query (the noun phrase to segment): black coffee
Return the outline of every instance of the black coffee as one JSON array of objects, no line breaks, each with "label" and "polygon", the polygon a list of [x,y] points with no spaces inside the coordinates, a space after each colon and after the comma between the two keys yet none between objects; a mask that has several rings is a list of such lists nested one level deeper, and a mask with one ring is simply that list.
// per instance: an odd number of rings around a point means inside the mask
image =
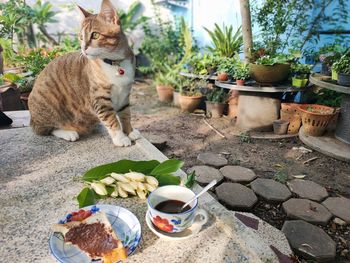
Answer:
[{"label": "black coffee", "polygon": [[192,208],[188,205],[184,208],[181,211],[181,207],[185,204],[185,202],[177,200],[167,200],[162,202],[161,202],[155,206],[155,209],[162,212],[167,213],[173,214],[187,211],[191,209]]}]

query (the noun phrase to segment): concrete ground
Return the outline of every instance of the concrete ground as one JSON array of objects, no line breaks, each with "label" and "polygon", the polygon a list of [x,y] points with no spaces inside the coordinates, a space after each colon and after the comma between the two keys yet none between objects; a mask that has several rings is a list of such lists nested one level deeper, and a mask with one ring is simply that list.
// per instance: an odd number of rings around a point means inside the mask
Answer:
[{"label": "concrete ground", "polygon": [[[109,137],[103,129],[76,142],[68,142],[52,137],[42,137],[33,134],[30,128],[0,130],[0,201],[1,205],[0,220],[0,254],[2,262],[56,262],[49,250],[48,243],[51,225],[55,223],[63,216],[69,212],[77,209],[77,202],[75,198],[84,185],[79,179],[83,172],[94,166],[122,159],[144,160],[151,159],[165,160],[167,158],[162,154],[145,139],[139,140],[134,146],[126,148],[118,148],[114,147]],[[132,211],[141,222],[143,234],[140,246],[127,262],[270,262],[279,262],[278,258],[271,248],[271,241],[285,255],[291,253],[288,243],[280,231],[266,231],[272,227],[262,223],[261,232],[251,229],[207,194],[200,199],[201,206],[211,214],[210,220],[202,231],[195,238],[179,242],[167,242],[156,237],[146,226],[144,217],[147,207],[145,201],[134,198],[124,199],[107,199],[100,202],[123,206]],[[194,191],[199,191],[200,187],[196,186]],[[268,232],[268,235],[261,233]]]}]

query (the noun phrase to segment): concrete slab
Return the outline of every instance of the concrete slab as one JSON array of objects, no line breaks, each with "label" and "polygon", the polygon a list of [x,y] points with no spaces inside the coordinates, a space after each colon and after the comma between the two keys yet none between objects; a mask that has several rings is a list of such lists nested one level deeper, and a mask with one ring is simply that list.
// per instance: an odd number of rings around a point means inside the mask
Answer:
[{"label": "concrete slab", "polygon": [[303,131],[302,127],[299,132],[299,137],[301,141],[311,148],[326,155],[334,158],[340,160],[347,162],[350,162],[350,144],[342,142],[334,137],[334,133],[328,132],[321,137],[317,137],[306,135]]},{"label": "concrete slab", "polygon": [[203,165],[201,166],[195,166],[189,169],[188,172],[190,173],[193,171],[195,171],[196,175],[196,180],[199,184],[204,185],[208,184],[212,181],[216,179],[219,184],[224,178],[223,176],[218,169],[208,166]]},{"label": "concrete slab", "polygon": [[212,152],[207,152],[205,153],[200,153],[197,157],[198,160],[205,165],[213,166],[214,167],[219,168],[223,166],[227,165],[228,162],[226,158],[219,154],[211,153]]},{"label": "concrete slab", "polygon": [[[168,159],[145,139],[141,139],[134,146],[127,148],[115,148],[105,131],[95,133],[76,142],[68,142],[52,137],[40,137],[33,134],[29,128],[20,128],[0,131],[0,173],[1,177],[0,188],[0,228],[2,232],[0,236],[0,255],[3,262],[57,262],[49,252],[48,241],[51,225],[67,213],[77,208],[77,203],[74,198],[83,186],[79,179],[82,173],[94,166],[123,159],[143,160],[152,159],[163,161]],[[122,206],[133,212],[139,219],[142,226],[143,235],[141,243],[132,257],[124,262],[176,262],[278,262],[276,255],[268,245],[251,229],[247,227],[207,193],[200,198],[200,205],[210,213],[210,221],[200,233],[192,239],[179,242],[169,242],[157,238],[147,227],[144,219],[147,207],[145,201],[133,198],[127,199],[111,199],[101,200],[100,203],[111,204]],[[199,192],[202,188],[195,184],[194,191]],[[182,171],[177,175],[186,176]]]},{"label": "concrete slab", "polygon": [[350,224],[350,199],[342,197],[329,197],[322,203],[331,213],[337,217],[341,218],[349,224]]},{"label": "concrete slab", "polygon": [[327,225],[328,221],[331,219],[332,215],[324,206],[311,200],[303,199],[292,198],[282,204],[282,206],[288,217],[292,219],[301,219],[314,224]]},{"label": "concrete slab", "polygon": [[309,199],[315,201],[321,201],[327,197],[328,193],[324,187],[312,181],[308,180],[297,179],[293,179],[293,180],[287,182],[287,184],[290,190],[297,195],[302,198]]},{"label": "concrete slab", "polygon": [[257,176],[254,172],[253,170],[240,166],[232,166],[228,165],[230,166],[225,166],[220,169],[220,171],[225,178],[233,182],[242,183],[248,183],[257,178]]},{"label": "concrete slab", "polygon": [[255,204],[258,200],[256,196],[253,191],[249,188],[240,184],[236,183],[222,183],[222,184],[217,187],[216,187],[215,191],[217,196],[219,200],[226,204],[231,208],[235,210],[242,211],[249,211]]},{"label": "concrete slab", "polygon": [[294,220],[290,221],[286,221],[283,226],[282,230],[285,234],[291,246],[296,253],[303,256],[304,258],[314,260],[317,262],[334,262],[336,254],[336,245],[334,241],[327,235],[325,231],[318,227],[304,221],[300,220]]},{"label": "concrete slab", "polygon": [[251,183],[251,187],[255,193],[270,202],[282,202],[288,199],[292,196],[292,194],[289,190],[288,187],[272,179],[270,179],[258,178]]}]

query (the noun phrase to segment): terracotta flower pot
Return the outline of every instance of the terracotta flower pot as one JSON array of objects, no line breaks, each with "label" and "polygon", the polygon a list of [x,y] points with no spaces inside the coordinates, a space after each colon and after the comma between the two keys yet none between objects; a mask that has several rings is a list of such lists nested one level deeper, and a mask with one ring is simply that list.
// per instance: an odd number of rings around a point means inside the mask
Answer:
[{"label": "terracotta flower pot", "polygon": [[202,96],[188,96],[180,95],[179,99],[181,110],[184,112],[192,112],[196,109],[197,109],[201,101]]},{"label": "terracotta flower pot", "polygon": [[264,83],[269,84],[277,83],[285,81],[288,77],[290,70],[290,64],[276,64],[271,66],[265,65],[250,64],[251,72],[251,77],[255,80],[260,83]]},{"label": "terracotta flower pot", "polygon": [[227,73],[226,72],[222,72],[217,75],[217,80],[220,81],[227,81],[229,77]]},{"label": "terracotta flower pot", "polygon": [[161,85],[157,85],[156,87],[159,99],[161,102],[170,103],[173,101],[173,88],[170,86]]},{"label": "terracotta flower pot", "polygon": [[238,86],[244,86],[245,84],[245,80],[238,80],[237,78],[236,83]]},{"label": "terracotta flower pot", "polygon": [[31,92],[27,92],[25,93],[21,93],[20,100],[21,98],[22,105],[23,105],[25,110],[26,110],[30,109],[28,107],[28,100],[30,93]]},{"label": "terracotta flower pot", "polygon": [[305,134],[313,136],[322,136],[326,129],[329,123],[332,119],[335,114],[334,108],[322,105],[312,104],[306,104],[299,106],[303,127]]},{"label": "terracotta flower pot", "polygon": [[206,102],[206,110],[207,116],[211,117],[212,118],[218,118],[222,117],[226,106],[226,103],[218,103],[207,101]]}]

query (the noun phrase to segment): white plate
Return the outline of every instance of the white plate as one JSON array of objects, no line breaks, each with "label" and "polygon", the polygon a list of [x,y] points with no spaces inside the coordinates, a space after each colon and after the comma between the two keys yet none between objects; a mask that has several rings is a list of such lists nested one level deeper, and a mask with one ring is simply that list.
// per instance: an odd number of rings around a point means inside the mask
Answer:
[{"label": "white plate", "polygon": [[[141,239],[141,226],[139,221],[133,213],[126,209],[122,207],[111,205],[98,205],[94,206],[88,206],[81,209],[87,210],[91,210],[94,214],[98,211],[104,211],[115,232],[119,238],[122,242],[124,247],[128,249],[128,255],[132,254],[135,250]],[[90,258],[86,254],[76,247],[70,244],[65,243],[62,235],[58,233],[53,233],[50,235],[49,242],[50,250],[59,262],[66,263],[74,263],[91,262]],[[64,219],[60,220],[60,223],[65,223],[69,214]],[[92,262],[101,262],[100,260]]]},{"label": "white plate", "polygon": [[182,240],[190,238],[198,234],[200,231],[203,225],[207,222],[208,218],[200,219],[195,219],[194,224],[193,222],[192,226],[181,232],[177,233],[169,233],[162,231],[155,227],[150,218],[150,216],[149,211],[147,211],[145,219],[146,219],[146,223],[149,228],[154,234],[163,239],[168,240]]}]

